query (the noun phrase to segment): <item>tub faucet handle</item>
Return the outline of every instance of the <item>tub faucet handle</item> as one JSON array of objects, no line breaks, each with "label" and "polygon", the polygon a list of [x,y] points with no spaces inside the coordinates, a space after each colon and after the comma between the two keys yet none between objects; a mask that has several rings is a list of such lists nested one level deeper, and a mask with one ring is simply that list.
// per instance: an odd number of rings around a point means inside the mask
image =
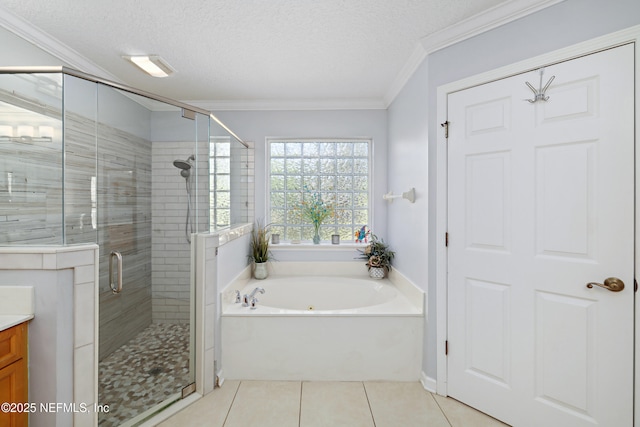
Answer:
[{"label": "tub faucet handle", "polygon": [[242,298],[242,306],[245,307],[249,306],[249,303],[250,299],[249,295],[245,294]]},{"label": "tub faucet handle", "polygon": [[253,298],[256,294],[257,293],[265,294],[265,290],[264,289],[260,287],[256,287],[251,293],[248,297],[249,299]]},{"label": "tub faucet handle", "polygon": [[250,302],[250,309],[255,310],[257,308],[257,304],[259,300],[255,297],[253,297]]},{"label": "tub faucet handle", "polygon": [[235,290],[235,303],[239,303],[243,301],[242,300],[241,295],[239,290]]}]

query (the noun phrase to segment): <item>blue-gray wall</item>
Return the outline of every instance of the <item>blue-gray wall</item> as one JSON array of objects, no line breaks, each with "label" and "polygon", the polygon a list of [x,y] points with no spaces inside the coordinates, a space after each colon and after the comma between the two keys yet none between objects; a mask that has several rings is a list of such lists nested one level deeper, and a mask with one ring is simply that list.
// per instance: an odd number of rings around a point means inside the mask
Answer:
[{"label": "blue-gray wall", "polygon": [[[441,129],[437,122],[437,88],[442,85],[546,53],[619,30],[640,24],[640,0],[567,0],[541,11],[433,53],[426,58],[388,109],[389,145],[389,187],[401,190],[408,185],[416,187],[417,195],[428,196],[428,203],[418,203],[414,206],[393,206],[388,213],[389,239],[398,253],[397,267],[409,278],[428,292],[429,304],[423,368],[428,377],[436,379],[436,247],[442,243],[442,236],[435,236],[436,186],[436,147],[437,133]],[[416,245],[416,241],[425,242],[429,244]],[[428,273],[424,267],[428,259]]]}]

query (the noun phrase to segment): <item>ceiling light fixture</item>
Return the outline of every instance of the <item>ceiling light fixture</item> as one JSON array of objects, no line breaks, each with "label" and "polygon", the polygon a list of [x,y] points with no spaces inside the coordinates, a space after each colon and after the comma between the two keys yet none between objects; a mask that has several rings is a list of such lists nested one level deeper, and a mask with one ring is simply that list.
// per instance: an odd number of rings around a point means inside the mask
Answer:
[{"label": "ceiling light fixture", "polygon": [[158,55],[143,55],[139,56],[123,56],[123,58],[131,62],[146,73],[154,77],[166,77],[174,73],[176,71]]}]

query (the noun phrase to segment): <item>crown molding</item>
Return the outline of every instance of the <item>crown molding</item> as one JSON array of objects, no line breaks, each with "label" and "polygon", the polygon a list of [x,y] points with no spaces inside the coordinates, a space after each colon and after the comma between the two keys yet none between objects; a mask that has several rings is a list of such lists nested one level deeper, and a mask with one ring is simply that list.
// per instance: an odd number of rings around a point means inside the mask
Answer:
[{"label": "crown molding", "polygon": [[387,109],[387,104],[381,99],[311,99],[301,100],[263,99],[261,100],[211,100],[207,101],[187,100],[182,102],[210,111],[271,110],[372,110]]},{"label": "crown molding", "polygon": [[384,97],[386,108],[390,105],[423,61],[429,54],[498,27],[566,0],[511,0],[489,9],[425,37],[420,40],[412,55],[397,76]]},{"label": "crown molding", "polygon": [[24,19],[12,13],[0,5],[0,25],[21,38],[60,60],[63,64],[55,64],[68,66],[82,72],[113,81],[119,83],[124,83],[114,75],[105,70],[83,56],[68,46],[64,44]]}]

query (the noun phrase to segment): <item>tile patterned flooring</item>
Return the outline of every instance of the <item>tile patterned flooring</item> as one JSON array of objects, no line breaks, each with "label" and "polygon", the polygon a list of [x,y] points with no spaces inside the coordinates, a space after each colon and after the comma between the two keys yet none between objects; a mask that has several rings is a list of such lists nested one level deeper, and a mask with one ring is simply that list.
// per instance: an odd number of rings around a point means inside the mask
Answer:
[{"label": "tile patterned flooring", "polygon": [[426,392],[419,382],[322,382],[270,381],[234,381],[228,380],[222,386],[159,425],[165,427],[203,426],[216,427],[428,427],[503,427],[507,425],[452,399]]},{"label": "tile patterned flooring", "polygon": [[152,324],[127,343],[99,363],[99,403],[108,405],[111,409],[109,413],[99,413],[99,427],[117,426],[161,402],[178,392],[189,382],[189,324],[180,324],[158,323]]}]

